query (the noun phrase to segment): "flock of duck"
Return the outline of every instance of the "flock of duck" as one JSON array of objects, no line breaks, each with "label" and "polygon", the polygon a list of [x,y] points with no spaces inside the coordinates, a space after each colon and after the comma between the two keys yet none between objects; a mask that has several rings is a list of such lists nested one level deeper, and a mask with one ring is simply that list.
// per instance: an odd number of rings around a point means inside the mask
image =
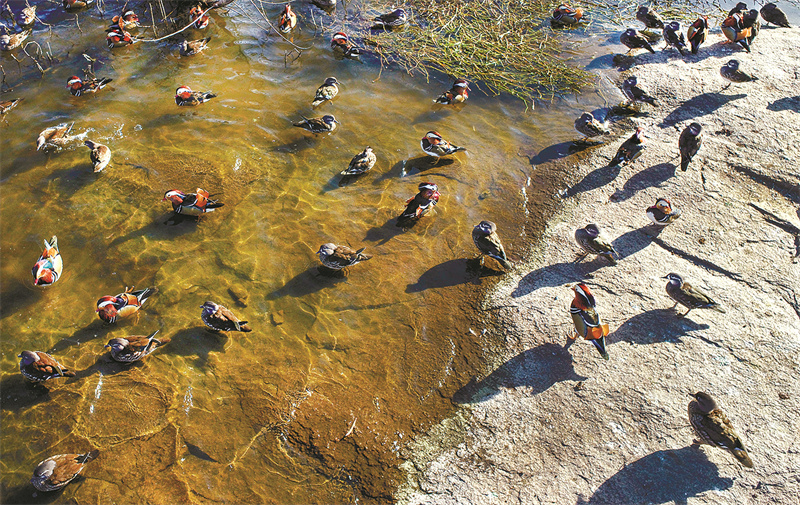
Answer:
[{"label": "flock of duck", "polygon": [[[689,406],[689,420],[701,442],[728,450],[745,466],[753,466],[741,440],[725,415],[708,394],[697,392]],[[579,283],[571,287],[575,295],[569,310],[576,330],[570,337],[588,339],[605,359],[609,359],[605,339],[610,330],[595,311],[595,299],[586,284]],[[45,459],[36,468],[31,482],[40,491],[50,491],[62,488],[79,474],[87,463],[96,458],[99,450],[83,454],[62,454]],[[119,294],[102,296],[96,303],[97,317],[110,324],[136,314],[158,288],[152,287],[141,290],[130,288]],[[25,350],[19,356],[21,374],[31,382],[38,383],[61,377],[73,377],[75,373],[45,352]],[[748,51],[759,30],[758,13],[739,3],[721,25],[725,36]],[[105,345],[114,361],[132,363],[145,357],[169,340],[156,338],[156,331],[148,335],[112,339]],[[224,205],[199,187],[194,194],[174,189],[165,192],[164,201],[170,202],[175,213],[199,217]],[[480,254],[481,267],[487,255],[507,271],[511,266],[494,222],[483,220],[473,228],[472,239]],[[667,295],[690,311],[696,308],[709,308],[725,312],[710,296],[693,287],[677,273],[665,275]],[[327,242],[318,249],[322,273],[336,274],[373,256],[346,246]],[[64,268],[56,237],[44,242],[44,249],[32,270],[34,286],[51,287],[60,277]],[[438,185],[423,181],[396,221],[398,226],[407,228],[431,211],[440,198]],[[240,320],[230,309],[211,301],[202,304],[201,321],[212,330],[220,332],[253,331],[246,321]],[[619,255],[601,229],[594,223],[575,231],[575,240],[585,254],[601,255],[614,264]],[[686,44],[678,22],[666,23],[650,8],[641,6],[636,16],[648,29],[661,27],[667,47],[676,47],[682,54]],[[138,40],[128,31],[140,25],[134,11],[127,11],[113,18],[113,25],[106,31],[109,48],[132,44]],[[681,168],[684,172],[702,145],[702,126],[694,121],[680,135]],[[70,135],[73,124],[63,124],[43,130],[37,140],[37,149],[61,149],[79,137]],[[35,7],[28,6],[15,16],[21,32],[0,35],[0,48],[16,47],[27,37],[36,19]],[[420,142],[422,151],[433,158],[453,155],[466,149],[449,143],[437,131],[428,131]],[[622,144],[611,162],[612,167],[632,162],[641,155],[645,147],[642,127]],[[666,198],[660,198],[645,213],[656,226],[667,226],[682,215]],[[75,97],[97,92],[110,82],[110,78],[99,79],[91,75],[84,79],[72,76],[66,86]],[[607,120],[600,121],[585,112],[575,121],[575,128],[587,138],[610,134]],[[293,125],[315,134],[330,133],[340,124],[332,114],[303,119]],[[645,103],[656,106],[656,100],[640,87],[635,76],[625,80],[621,88],[628,105]],[[460,78],[434,102],[444,105],[463,104],[469,97],[469,82]],[[375,165],[376,157],[370,146],[354,157],[342,176],[363,175]],[[176,89],[175,99],[177,106],[197,106],[215,97],[214,93],[193,91],[186,85]],[[331,46],[338,57],[357,59],[362,52],[342,31],[332,37]],[[696,53],[709,31],[707,16],[702,16],[689,27],[687,34],[692,53]],[[104,145],[86,139],[95,172],[102,171],[111,161],[111,150]],[[210,9],[229,2],[223,0],[209,5],[197,4],[187,14],[196,29],[208,26]],[[311,105],[316,107],[335,98],[339,92],[337,78],[329,77],[318,89]],[[583,11],[562,4],[553,13],[553,23],[567,25],[582,22]],[[375,18],[376,27],[386,29],[402,27],[407,21],[406,11],[400,9]],[[641,48],[654,52],[648,40],[633,28],[624,31],[619,40],[631,50]],[[210,36],[192,41],[181,40],[178,47],[182,55],[189,56],[201,53],[208,46]],[[780,26],[788,26],[785,15],[773,4],[766,4],[760,12],[764,19]],[[722,76],[732,82],[744,82],[753,79],[738,70],[738,62],[732,60],[721,69]],[[297,25],[296,15],[287,3],[278,20],[278,31],[288,33]],[[75,10],[92,6],[92,0],[64,0],[64,9]],[[19,100],[0,101],[3,116],[16,105]]]}]

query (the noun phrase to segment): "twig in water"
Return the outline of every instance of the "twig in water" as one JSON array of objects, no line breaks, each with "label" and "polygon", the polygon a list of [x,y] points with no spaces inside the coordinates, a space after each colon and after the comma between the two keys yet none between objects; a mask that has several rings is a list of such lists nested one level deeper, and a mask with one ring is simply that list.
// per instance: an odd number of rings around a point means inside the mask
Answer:
[{"label": "twig in water", "polygon": [[339,439],[341,441],[352,433],[355,427],[357,419],[357,416],[353,421],[350,427],[346,433],[345,432],[344,436]]}]

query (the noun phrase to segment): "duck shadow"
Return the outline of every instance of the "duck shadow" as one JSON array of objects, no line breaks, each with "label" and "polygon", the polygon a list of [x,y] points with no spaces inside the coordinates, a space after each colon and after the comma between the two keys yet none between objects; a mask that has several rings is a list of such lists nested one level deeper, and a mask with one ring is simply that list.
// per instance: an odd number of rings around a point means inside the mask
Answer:
[{"label": "duck shadow", "polygon": [[597,189],[606,185],[614,180],[619,174],[621,170],[620,164],[615,166],[607,165],[606,166],[595,169],[584,177],[581,181],[561,192],[560,195],[563,199],[573,197],[581,193]]},{"label": "duck shadow", "polygon": [[378,242],[377,245],[383,245],[396,236],[414,227],[418,222],[418,220],[411,220],[403,227],[399,227],[397,224],[397,218],[392,217],[379,227],[371,227],[366,233],[363,241]]},{"label": "duck shadow", "polygon": [[533,156],[524,155],[528,158],[530,165],[535,166],[554,161],[583,151],[589,148],[601,144],[588,141],[583,140],[563,142],[549,146],[543,149]]},{"label": "duck shadow", "polygon": [[676,310],[669,307],[649,310],[635,315],[620,325],[614,333],[616,341],[624,341],[639,344],[650,344],[662,342],[678,342],[682,337],[687,336],[692,332],[709,329],[709,324],[697,323],[680,315]]},{"label": "duck shadow", "polygon": [[295,154],[305,150],[314,148],[320,143],[320,134],[309,134],[309,135],[290,142],[273,147],[272,150],[279,153],[284,153]]},{"label": "duck shadow", "polygon": [[542,393],[558,382],[569,380],[580,381],[588,379],[579,375],[574,371],[572,356],[566,348],[553,343],[547,343],[522,352],[501,365],[482,380],[478,380],[474,377],[453,395],[452,401],[457,404],[470,404],[479,403],[490,399],[499,394],[502,388],[512,388],[523,387],[530,388],[530,397]]},{"label": "duck shadow", "polygon": [[[4,486],[0,487],[0,492],[3,497],[3,503],[26,505],[31,504],[39,504],[60,503],[64,502],[62,495],[67,486],[54,491],[46,492],[39,491],[34,488],[32,484],[28,483],[10,488]],[[68,485],[73,486],[85,479],[85,476],[79,475]]]},{"label": "duck shadow", "polygon": [[417,117],[413,119],[411,124],[415,125],[423,123],[433,123],[446,118],[463,108],[463,104],[451,105],[434,104],[431,105],[431,109],[418,115]]},{"label": "duck shadow", "polygon": [[[0,389],[3,395],[0,407],[2,410],[17,411],[25,409],[46,401],[50,400],[50,391],[48,387],[41,383],[33,383],[25,379],[20,373],[7,375],[0,382]],[[55,381],[64,381],[64,379],[52,379]]]},{"label": "duck shadow", "polygon": [[144,362],[141,360],[129,363],[125,363],[119,362],[110,357],[110,353],[106,352],[98,357],[94,364],[83,370],[76,372],[76,378],[82,379],[87,378],[99,372],[102,376],[113,375],[144,366]]},{"label": "duck shadow", "polygon": [[224,332],[215,332],[204,326],[198,326],[180,330],[171,337],[169,344],[164,346],[162,354],[166,354],[189,357],[196,357],[195,366],[205,368],[211,353],[219,353],[224,352],[224,347],[229,338]]},{"label": "duck shadow", "polygon": [[57,181],[59,188],[63,191],[70,191],[75,192],[97,181],[100,176],[102,176],[102,172],[94,173],[92,163],[85,163],[73,167],[54,171],[44,179],[48,182]]},{"label": "duck shadow", "polygon": [[800,113],[800,96],[796,96],[792,97],[787,97],[781,98],[772,102],[767,105],[767,110],[774,111],[783,111],[788,110],[796,113]]},{"label": "duck shadow", "polygon": [[[439,158],[431,156],[421,156],[416,158],[412,158],[400,161],[393,166],[389,173],[393,174],[397,173],[399,178],[418,175],[429,170],[442,168],[454,164],[455,160],[451,158]],[[446,174],[437,174],[444,176]],[[427,175],[434,175],[432,174],[424,174]]]},{"label": "duck shadow", "polygon": [[575,505],[625,504],[644,503],[660,504],[670,502],[678,504],[686,504],[688,499],[708,491],[720,491],[730,488],[733,483],[733,479],[720,477],[717,465],[709,461],[702,449],[695,445],[682,448],[657,451],[628,464],[600,485],[588,501],[580,497]]},{"label": "duck shadow", "polygon": [[501,276],[505,274],[506,272],[498,262],[489,256],[483,256],[483,263],[481,263],[481,257],[479,256],[474,258],[470,258],[466,260],[467,273],[470,274],[469,279],[476,281],[476,284],[480,282],[480,279],[486,277]]},{"label": "duck shadow", "polygon": [[665,117],[658,126],[661,128],[671,127],[680,122],[692,119],[698,116],[706,115],[714,111],[732,101],[744,98],[748,95],[744,94],[729,95],[716,92],[708,92],[693,97],[682,104]]},{"label": "duck shadow", "polygon": [[341,282],[345,281],[347,276],[345,270],[335,271],[336,275],[329,269],[322,270],[323,267],[316,265],[307,269],[288,281],[285,285],[267,295],[267,299],[274,300],[285,296],[289,296],[297,298],[311,294],[326,288],[332,287]]},{"label": "duck shadow", "polygon": [[146,237],[158,240],[171,239],[186,234],[192,233],[196,231],[200,220],[200,216],[192,216],[180,214],[170,211],[161,215],[148,225],[116,238],[108,245],[111,247],[117,246],[132,239]]},{"label": "duck shadow", "polygon": [[663,183],[675,175],[676,166],[671,163],[662,163],[652,166],[635,174],[625,182],[623,188],[616,190],[608,199],[618,202],[626,200],[630,198],[637,192],[650,187],[658,187]]},{"label": "duck shadow", "polygon": [[98,318],[94,320],[85,327],[78,330],[70,336],[62,339],[46,352],[50,354],[59,353],[73,346],[82,344],[90,341],[94,339],[103,337],[112,327],[112,325],[103,321]]},{"label": "duck shadow", "polygon": [[635,254],[650,245],[657,236],[663,231],[665,227],[651,224],[634,230],[629,231],[613,240],[612,244],[619,253],[622,258],[626,258]]},{"label": "duck shadow", "polygon": [[601,268],[612,265],[609,261],[600,257],[594,257],[591,261],[581,260],[551,264],[530,272],[521,279],[512,293],[513,299],[525,296],[543,287],[566,286],[579,280],[591,277],[593,272]]},{"label": "duck shadow", "polygon": [[324,194],[334,190],[355,184],[360,179],[367,175],[368,171],[364,173],[355,175],[342,175],[338,172],[330,178],[319,194]]},{"label": "duck shadow", "polygon": [[464,258],[458,258],[435,265],[421,275],[416,283],[407,285],[405,293],[416,293],[431,289],[449,287],[468,283],[474,276],[470,271],[468,260]]},{"label": "duck shadow", "polygon": [[25,285],[22,281],[14,283],[4,283],[13,285],[0,293],[0,318],[10,315],[27,306],[37,302],[43,297],[43,289],[52,289],[52,286],[48,288],[43,288]]}]

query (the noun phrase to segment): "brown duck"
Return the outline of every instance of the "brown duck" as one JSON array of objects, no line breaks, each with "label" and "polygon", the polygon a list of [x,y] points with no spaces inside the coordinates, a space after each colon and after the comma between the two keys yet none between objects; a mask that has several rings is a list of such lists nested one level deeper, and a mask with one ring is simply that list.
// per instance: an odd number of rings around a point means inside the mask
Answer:
[{"label": "brown duck", "polygon": [[86,464],[96,458],[100,451],[96,449],[88,453],[84,454],[63,454],[50,457],[39,463],[35,469],[31,481],[34,487],[40,491],[46,492],[57,490],[65,486],[79,475]]},{"label": "brown duck", "polygon": [[33,382],[43,382],[54,378],[65,377],[74,377],[76,374],[67,367],[63,365],[50,355],[46,353],[38,351],[24,351],[17,357],[21,358],[20,363],[20,371],[25,378]]},{"label": "brown duck", "polygon": [[694,432],[699,439],[694,443],[705,444],[728,450],[744,467],[753,468],[754,465],[747,452],[741,439],[736,432],[726,414],[720,409],[715,401],[708,393],[702,392],[688,395],[695,399],[688,404],[688,417]]},{"label": "brown duck", "polygon": [[253,330],[247,323],[249,322],[240,320],[232,311],[223,306],[207,300],[201,307],[203,310],[201,317],[205,325],[214,330],[227,332],[234,331],[249,332]]}]

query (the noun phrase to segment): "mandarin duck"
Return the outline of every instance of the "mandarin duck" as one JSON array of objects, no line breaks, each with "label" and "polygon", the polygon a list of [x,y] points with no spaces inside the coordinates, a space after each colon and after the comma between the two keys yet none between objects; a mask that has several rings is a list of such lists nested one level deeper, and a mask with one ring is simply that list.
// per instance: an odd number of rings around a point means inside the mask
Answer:
[{"label": "mandarin duck", "polygon": [[372,255],[364,254],[365,246],[356,251],[347,246],[330,243],[326,243],[321,246],[317,253],[323,266],[332,270],[340,270],[367,260],[371,259]]},{"label": "mandarin duck", "polygon": [[768,23],[781,27],[790,28],[791,26],[785,13],[774,3],[767,3],[760,10],[761,17]]},{"label": "mandarin duck", "polygon": [[38,351],[24,351],[17,357],[21,358],[20,363],[20,371],[25,378],[32,382],[44,382],[50,379],[64,377],[73,377],[77,374],[61,364],[50,355],[46,353]]},{"label": "mandarin duck", "polygon": [[626,106],[639,103],[646,103],[656,107],[658,106],[655,98],[647,93],[644,89],[638,86],[638,80],[636,76],[631,76],[622,82],[621,90],[623,94],[628,100]]},{"label": "mandarin duck", "polygon": [[53,284],[60,278],[63,268],[63,261],[57,243],[57,236],[53,235],[49,243],[45,239],[44,243],[45,247],[40,257],[32,268],[32,274],[34,278],[33,285],[45,287]]},{"label": "mandarin duck", "polygon": [[106,40],[109,49],[124,47],[134,44],[137,40],[127,31],[116,26],[108,30]]},{"label": "mandarin duck", "polygon": [[460,151],[466,151],[466,148],[454,145],[442,138],[438,132],[434,131],[428,131],[425,136],[421,140],[421,148],[427,155],[437,157],[448,156]]},{"label": "mandarin duck", "polygon": [[203,92],[193,91],[187,86],[181,86],[176,89],[175,101],[178,106],[196,106],[218,96],[210,92]]},{"label": "mandarin duck", "polygon": [[434,100],[434,103],[445,105],[457,104],[465,102],[468,98],[470,89],[469,89],[467,80],[459,78],[455,80],[450,90],[443,92],[438,98]]},{"label": "mandarin duck", "polygon": [[693,442],[701,445],[706,444],[729,451],[744,467],[753,468],[754,464],[748,454],[741,439],[726,415],[719,407],[716,402],[708,393],[702,392],[688,395],[694,398],[688,405],[688,418],[694,432],[698,438]]},{"label": "mandarin duck", "polygon": [[111,357],[116,361],[124,363],[131,363],[139,360],[145,357],[151,353],[158,347],[163,345],[168,342],[154,338],[160,332],[157,330],[147,336],[142,336],[136,335],[123,338],[112,338],[105,346],[105,348],[110,348]]},{"label": "mandarin duck", "polygon": [[110,78],[104,78],[102,79],[92,78],[84,80],[76,76],[72,76],[68,81],[67,86],[70,90],[71,94],[77,97],[89,93],[95,93],[104,87],[114,79]]},{"label": "mandarin duck", "polygon": [[339,123],[333,115],[328,114],[318,118],[306,118],[305,116],[301,116],[304,120],[297,123],[293,123],[293,126],[298,127],[316,134],[334,131]]},{"label": "mandarin duck", "polygon": [[396,226],[403,228],[408,226],[430,212],[439,201],[440,195],[437,184],[429,182],[423,182],[418,185],[419,193],[406,201],[406,207],[402,214],[398,216]]},{"label": "mandarin duck", "polygon": [[74,121],[73,123],[63,123],[56,126],[46,128],[38,135],[36,144],[37,146],[37,151],[44,149],[46,150],[53,149],[59,149],[63,148],[74,140],[79,136],[72,136],[70,133],[74,125]]},{"label": "mandarin duck", "polygon": [[742,14],[748,10],[746,3],[742,2],[738,2],[734,8],[733,8],[729,11],[728,16],[732,16],[737,13]]},{"label": "mandarin duck", "polygon": [[609,166],[614,166],[625,165],[634,161],[641,155],[646,146],[642,127],[638,127],[632,136],[623,142],[623,143],[619,148],[615,156],[610,163]]},{"label": "mandarin duck", "polygon": [[641,48],[645,49],[654,54],[656,53],[650,43],[636,30],[632,28],[627,28],[620,36],[620,43],[629,48],[628,54],[634,49]]},{"label": "mandarin duck", "polygon": [[36,17],[36,11],[37,7],[28,5],[19,12],[16,17],[16,22],[19,27],[24,30],[31,26],[35,23]]},{"label": "mandarin duck", "polygon": [[652,223],[658,226],[667,226],[679,218],[682,213],[680,209],[673,208],[671,203],[669,200],[662,198],[658,198],[654,206],[648,207],[645,213]]},{"label": "mandarin duck", "polygon": [[63,6],[65,10],[70,11],[76,11],[81,10],[85,8],[93,6],[97,0],[63,0]]},{"label": "mandarin duck", "polygon": [[253,330],[247,323],[249,322],[240,320],[230,310],[223,306],[207,300],[201,307],[203,310],[201,314],[201,318],[205,325],[213,330],[227,332],[233,331],[248,332]]},{"label": "mandarin duck", "polygon": [[95,459],[99,455],[99,450],[95,449],[90,452],[85,454],[63,454],[52,456],[39,463],[35,469],[31,478],[31,482],[36,489],[43,492],[47,492],[61,489],[78,476],[84,468],[87,463]]},{"label": "mandarin duck", "polygon": [[758,78],[743,71],[739,70],[739,61],[734,59],[726,63],[720,70],[720,75],[730,82],[722,89],[726,89],[733,83],[743,83],[758,80]]},{"label": "mandarin duck", "polygon": [[338,32],[332,37],[330,45],[334,52],[337,58],[346,58],[356,60],[360,59],[361,50],[352,43],[344,32]]},{"label": "mandarin duck", "polygon": [[674,21],[667,24],[663,29],[662,34],[666,44],[665,49],[669,47],[675,47],[682,56],[685,55],[684,50],[686,47],[686,40],[681,29],[680,23]]},{"label": "mandarin duck", "polygon": [[569,337],[573,340],[580,337],[591,342],[597,349],[603,358],[608,361],[609,357],[606,347],[606,342],[605,338],[609,333],[609,328],[607,324],[602,323],[600,318],[596,311],[596,304],[595,299],[587,286],[581,282],[571,287],[575,294],[575,296],[570,306],[570,312],[573,322],[575,330]]},{"label": "mandarin duck", "polygon": [[582,253],[579,254],[577,260],[583,259],[587,254],[592,254],[605,257],[613,264],[617,263],[615,256],[619,258],[620,256],[611,243],[597,224],[591,223],[582,228],[576,230],[574,234],[576,243],[582,248]]},{"label": "mandarin duck", "polygon": [[285,34],[291,32],[295,27],[297,23],[297,17],[293,10],[288,2],[284,8],[280,16],[278,23],[278,28],[280,32]]},{"label": "mandarin duck", "polygon": [[15,33],[7,33],[0,34],[0,51],[10,51],[15,49],[21,45],[28,37],[32,32],[31,28]]},{"label": "mandarin duck", "polygon": [[95,174],[96,173],[101,171],[109,164],[111,157],[111,151],[107,146],[87,139],[83,144],[91,149],[90,158],[93,164]]},{"label": "mandarin duck", "polygon": [[673,308],[680,304],[688,308],[687,312],[681,315],[686,316],[692,310],[696,308],[706,308],[715,310],[725,314],[725,310],[720,307],[719,304],[712,299],[706,294],[700,290],[695,288],[683,280],[681,276],[675,273],[671,273],[662,278],[668,279],[666,290],[669,296],[676,302]]},{"label": "mandarin duck", "polygon": [[655,10],[645,6],[640,6],[637,11],[636,15],[636,19],[644,24],[646,29],[650,29],[654,28],[659,29],[664,29],[665,24],[662,18]]},{"label": "mandarin duck", "polygon": [[687,171],[690,162],[699,150],[703,143],[703,138],[702,127],[698,122],[693,122],[683,130],[679,138],[679,149],[681,158],[681,162],[680,166],[682,171]]},{"label": "mandarin duck", "polygon": [[19,99],[6,100],[0,101],[0,116],[4,116],[6,114],[12,109],[17,106],[17,105],[23,98],[17,98]]},{"label": "mandarin duck", "polygon": [[560,4],[553,12],[551,22],[554,24],[562,26],[566,26],[578,24],[583,19],[583,11],[580,7],[575,9],[565,4]]},{"label": "mandarin duck", "polygon": [[752,45],[753,41],[757,36],[760,30],[761,24],[759,20],[759,13],[756,9],[752,9],[742,14],[742,24],[745,29],[750,29],[750,34],[747,39],[748,44]]},{"label": "mandarin duck", "polygon": [[141,26],[139,22],[139,17],[131,10],[127,10],[120,16],[116,16],[112,17],[112,28],[116,25],[119,29],[124,30],[129,30],[137,28]]},{"label": "mandarin duck", "polygon": [[497,228],[496,224],[488,220],[484,220],[473,227],[472,238],[474,243],[481,253],[480,258],[480,263],[483,267],[484,255],[487,255],[497,261],[505,269],[511,269],[511,265],[498,235],[496,232]]},{"label": "mandarin duck", "polygon": [[208,8],[205,13],[202,6],[198,4],[192,8],[189,12],[189,16],[193,23],[193,28],[200,30],[204,29],[208,26],[210,18],[207,12]]},{"label": "mandarin duck", "polygon": [[606,119],[602,122],[597,119],[590,113],[585,112],[575,121],[574,126],[577,131],[585,136],[585,138],[589,138],[602,135],[610,135],[610,131],[608,127],[608,120]]},{"label": "mandarin duck", "polygon": [[340,175],[350,176],[363,174],[372,169],[376,162],[376,156],[371,147],[368,146],[360,153],[353,157],[347,169],[341,171]]},{"label": "mandarin duck", "polygon": [[132,287],[115,296],[103,296],[97,302],[97,307],[96,311],[100,319],[108,323],[114,323],[120,318],[126,318],[136,314],[143,304],[147,301],[149,297],[158,292],[157,288],[153,287],[137,291],[133,291]]},{"label": "mandarin duck", "polygon": [[217,200],[211,199],[210,192],[200,188],[196,188],[196,193],[191,193],[187,194],[179,190],[174,189],[166,192],[162,201],[171,201],[173,210],[177,214],[181,214],[194,216],[198,216],[208,212],[212,212],[218,208],[225,205]]},{"label": "mandarin duck", "polygon": [[325,102],[331,100],[336,97],[339,91],[338,85],[339,81],[334,77],[328,77],[320,87],[316,91],[314,99],[312,102],[312,107],[316,107]]},{"label": "mandarin duck", "polygon": [[192,56],[200,53],[208,47],[208,43],[211,39],[211,37],[206,37],[206,38],[189,41],[183,40],[179,45],[179,52],[181,56]]},{"label": "mandarin duck", "polygon": [[749,53],[750,51],[749,39],[751,35],[751,29],[743,26],[743,16],[738,12],[731,15],[723,21],[720,27],[721,30],[729,42],[738,43]]},{"label": "mandarin duck", "polygon": [[709,29],[708,20],[708,16],[702,15],[690,25],[687,31],[687,37],[691,46],[691,50],[692,54],[697,54],[699,48],[706,40]]},{"label": "mandarin duck", "polygon": [[404,26],[407,22],[408,18],[404,9],[397,9],[389,13],[382,14],[374,18],[372,29],[386,29],[390,30]]}]

